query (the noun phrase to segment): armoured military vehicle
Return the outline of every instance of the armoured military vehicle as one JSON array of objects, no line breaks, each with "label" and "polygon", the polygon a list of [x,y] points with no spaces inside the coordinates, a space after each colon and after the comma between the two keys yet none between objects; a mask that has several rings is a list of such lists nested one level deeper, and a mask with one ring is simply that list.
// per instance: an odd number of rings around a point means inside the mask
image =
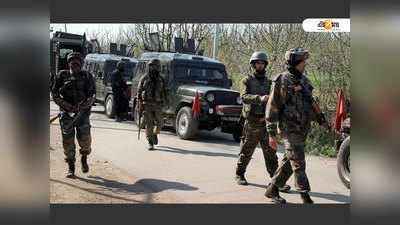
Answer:
[{"label": "armoured military vehicle", "polygon": [[55,74],[56,74],[61,70],[68,69],[67,60],[67,55],[72,52],[77,52],[81,53],[84,58],[87,53],[100,52],[98,43],[96,39],[88,41],[85,34],[81,35],[63,32],[58,31],[53,34],[53,36],[50,40],[50,86],[51,86]]},{"label": "armoured military vehicle", "polygon": [[[223,133],[231,133],[236,141],[240,141],[241,132],[239,121],[242,108],[242,104],[239,92],[230,89],[232,85],[232,80],[228,78],[224,64],[219,61],[199,55],[174,52],[145,52],[138,58],[138,62],[132,82],[132,111],[135,121],[138,121],[137,89],[140,78],[144,76],[148,71],[147,63],[152,58],[158,58],[161,62],[161,70],[160,74],[168,85],[169,89],[169,104],[162,109],[165,116],[164,125],[174,127],[178,136],[183,139],[189,139],[195,136],[198,130],[206,130],[210,131],[219,127]],[[199,119],[194,119],[192,107],[195,99],[196,92],[198,93],[200,104],[200,112]],[[145,124],[142,120],[140,124]]]},{"label": "armoured military vehicle", "polygon": [[[135,59],[127,56],[117,55],[118,53],[112,52],[115,54],[89,54],[85,57],[84,64],[83,68],[88,71],[94,76],[96,85],[96,102],[99,103],[104,104],[105,112],[108,118],[113,118],[115,115],[115,104],[111,83],[111,74],[116,68],[117,63],[121,60],[125,61],[127,66],[125,71],[123,77],[128,87],[126,95],[129,100],[131,97],[131,87],[133,75],[134,70],[138,61]],[[130,107],[127,104],[126,109],[126,115],[128,112]]]}]

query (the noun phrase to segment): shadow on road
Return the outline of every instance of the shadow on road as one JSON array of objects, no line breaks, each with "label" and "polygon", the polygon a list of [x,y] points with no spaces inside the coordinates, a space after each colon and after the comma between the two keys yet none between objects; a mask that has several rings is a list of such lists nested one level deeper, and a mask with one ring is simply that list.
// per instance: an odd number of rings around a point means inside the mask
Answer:
[{"label": "shadow on road", "polygon": [[[117,181],[106,179],[102,177],[96,176],[88,176],[92,179],[88,179],[79,177],[77,179],[84,181],[91,184],[102,186],[106,189],[113,192],[118,193],[124,192],[127,193],[142,194],[146,194],[146,203],[150,203],[152,199],[152,194],[171,189],[176,190],[191,191],[198,190],[198,188],[183,183],[167,181],[158,179],[141,179],[137,181],[133,184],[122,183]],[[144,189],[140,187],[147,187]]]},{"label": "shadow on road", "polygon": [[218,157],[223,157],[238,158],[238,155],[236,154],[224,153],[215,152],[199,151],[195,151],[183,149],[176,148],[172,147],[162,146],[157,146],[155,151],[161,151],[174,153],[185,154],[201,155],[205,156]]},{"label": "shadow on road", "polygon": [[351,197],[340,194],[321,193],[318,192],[309,192],[310,196],[315,197],[322,198],[334,201],[345,203],[350,203],[350,198]]},{"label": "shadow on road", "polygon": [[157,179],[141,179],[132,184],[127,183],[123,183],[116,181],[97,176],[88,176],[88,179],[83,177],[75,176],[75,180],[76,179],[93,185],[100,186],[106,190],[118,194],[122,194],[122,193],[135,195],[142,194],[146,194],[146,200],[142,202],[118,196],[115,196],[90,189],[91,188],[83,188],[76,185],[54,179],[50,179],[50,181],[63,184],[87,191],[91,193],[97,194],[111,198],[134,202],[143,203],[151,203],[153,198],[153,194],[156,193],[171,189],[171,190],[175,190],[192,191],[198,190],[198,188],[182,183],[178,182],[174,182]]},{"label": "shadow on road", "polygon": [[[61,181],[54,179],[50,179],[50,182],[53,182],[69,186],[91,193],[96,194],[110,198],[122,200],[131,202],[144,203],[151,203],[152,199],[152,194],[150,193],[149,192],[146,196],[146,201],[143,202],[134,200],[132,199],[112,195],[103,193],[98,191],[96,191],[90,188],[84,188],[77,185],[62,181]],[[85,178],[80,178],[76,176],[76,178],[81,180]],[[135,193],[133,189],[132,188],[131,192],[137,194],[139,193]],[[89,201],[88,203],[90,203]]]}]

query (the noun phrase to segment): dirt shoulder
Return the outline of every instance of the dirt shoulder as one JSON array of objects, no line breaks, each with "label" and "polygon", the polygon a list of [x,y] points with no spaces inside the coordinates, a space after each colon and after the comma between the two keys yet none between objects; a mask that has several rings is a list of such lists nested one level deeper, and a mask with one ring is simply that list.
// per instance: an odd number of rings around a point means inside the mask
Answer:
[{"label": "dirt shoulder", "polygon": [[136,178],[104,159],[98,156],[94,152],[89,156],[88,161],[90,169],[89,173],[85,174],[81,172],[81,168],[79,152],[77,149],[77,157],[75,174],[76,178],[73,179],[65,177],[67,170],[67,165],[64,161],[64,157],[61,138],[61,132],[57,123],[50,125],[50,142],[49,153],[50,171],[49,175],[50,195],[50,203],[99,203],[103,204],[122,203],[166,203],[171,202],[169,198],[162,193],[158,193],[154,191],[149,187],[143,184]]}]

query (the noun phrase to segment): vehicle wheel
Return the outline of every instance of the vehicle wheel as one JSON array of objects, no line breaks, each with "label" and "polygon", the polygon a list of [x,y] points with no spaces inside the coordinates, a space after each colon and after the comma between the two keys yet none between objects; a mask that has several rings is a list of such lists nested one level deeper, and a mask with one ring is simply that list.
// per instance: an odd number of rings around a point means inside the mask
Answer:
[{"label": "vehicle wheel", "polygon": [[112,96],[111,94],[107,96],[105,104],[105,112],[106,116],[110,118],[114,118],[115,114],[116,114],[115,110],[115,106],[114,102],[113,95]]},{"label": "vehicle wheel", "polygon": [[[138,121],[139,115],[138,109],[138,105],[136,104],[134,108],[134,110],[133,114],[134,120],[137,126],[139,125]],[[141,129],[145,129],[145,123],[144,116],[142,116],[141,119],[141,124],[140,122],[141,128]]]},{"label": "vehicle wheel", "polygon": [[243,130],[243,127],[241,125],[237,125],[234,129],[232,134],[233,138],[236,142],[240,143]]},{"label": "vehicle wheel", "polygon": [[340,147],[339,152],[337,158],[337,167],[339,176],[344,185],[349,189],[350,189],[350,136],[348,136],[342,143]]},{"label": "vehicle wheel", "polygon": [[178,136],[182,139],[189,139],[193,137],[194,137],[197,132],[198,128],[198,121],[194,119],[193,118],[193,113],[191,108],[186,106],[180,109],[177,115],[176,120],[176,132]]}]

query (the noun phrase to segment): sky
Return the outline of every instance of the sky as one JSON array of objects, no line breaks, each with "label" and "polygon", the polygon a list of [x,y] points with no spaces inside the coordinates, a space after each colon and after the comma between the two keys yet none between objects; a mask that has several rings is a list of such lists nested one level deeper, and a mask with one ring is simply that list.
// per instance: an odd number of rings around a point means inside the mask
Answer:
[{"label": "sky", "polygon": [[[113,31],[117,32],[120,27],[128,26],[133,24],[66,24],[67,30],[68,33],[72,33],[82,35],[85,31],[87,34],[87,38],[90,39],[90,33],[94,31],[96,31],[100,29],[104,29]],[[53,28],[53,31],[65,31],[65,24],[50,24],[50,28]],[[50,36],[52,36],[52,33],[50,33]]]}]

